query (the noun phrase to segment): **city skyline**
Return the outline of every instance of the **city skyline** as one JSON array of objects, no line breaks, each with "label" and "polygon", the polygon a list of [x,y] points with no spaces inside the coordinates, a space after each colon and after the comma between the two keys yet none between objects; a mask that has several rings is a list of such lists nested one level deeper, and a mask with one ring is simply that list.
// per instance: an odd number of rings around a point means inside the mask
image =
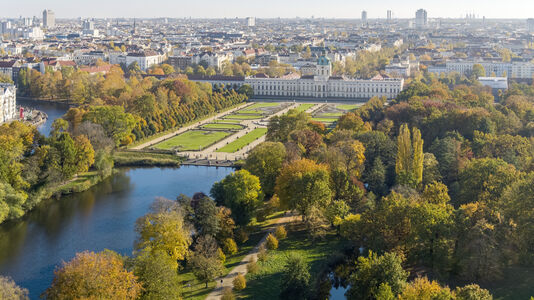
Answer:
[{"label": "city skyline", "polygon": [[385,19],[387,10],[391,10],[394,18],[414,18],[416,10],[422,8],[428,11],[429,18],[455,18],[464,17],[467,13],[474,14],[478,17],[505,19],[510,18],[519,19],[532,17],[531,13],[534,9],[534,2],[526,3],[520,0],[500,1],[485,1],[475,0],[468,3],[458,0],[426,2],[426,1],[409,0],[402,2],[387,0],[376,3],[360,1],[335,0],[329,1],[326,7],[324,2],[315,0],[309,1],[300,0],[289,2],[278,0],[273,0],[266,6],[253,1],[231,0],[223,1],[208,0],[201,2],[174,2],[170,0],[153,0],[148,6],[146,1],[137,0],[127,1],[111,1],[97,0],[90,2],[74,2],[63,0],[50,0],[45,2],[34,0],[24,0],[4,3],[0,18],[9,18],[39,16],[44,8],[54,10],[58,19],[65,18],[87,17],[106,18],[128,17],[147,18],[161,17],[182,18],[186,17],[201,18],[228,18],[253,16],[259,18],[292,18],[297,17],[308,18],[312,16],[319,18],[336,18],[359,19],[362,11],[367,11],[368,19]]}]

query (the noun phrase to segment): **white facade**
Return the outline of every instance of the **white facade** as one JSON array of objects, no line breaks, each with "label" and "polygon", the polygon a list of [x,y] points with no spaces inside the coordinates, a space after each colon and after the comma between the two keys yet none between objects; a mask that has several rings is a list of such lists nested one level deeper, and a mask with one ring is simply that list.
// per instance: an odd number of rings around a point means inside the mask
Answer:
[{"label": "white facade", "polygon": [[145,71],[153,65],[161,64],[162,63],[164,59],[162,55],[157,54],[149,55],[145,54],[129,53],[126,57],[125,62],[127,66],[129,66],[136,61],[142,71]]},{"label": "white facade", "polygon": [[32,27],[34,28],[25,29],[23,33],[23,37],[26,39],[34,40],[38,40],[39,41],[44,39],[44,33],[40,27]]},{"label": "white facade", "polygon": [[44,10],[43,13],[43,26],[46,28],[54,28],[55,26],[55,13],[51,10]]},{"label": "white facade", "polygon": [[368,99],[376,96],[391,99],[395,98],[403,89],[404,79],[386,79],[379,76],[369,80],[352,79],[341,77],[331,77],[332,68],[329,60],[323,56],[318,60],[315,76],[310,76],[287,78],[257,78],[249,77],[245,79],[245,83],[252,87],[256,96],[263,96],[323,98],[362,99]]},{"label": "white facade", "polygon": [[16,118],[16,89],[14,85],[0,83],[0,123],[12,120]]},{"label": "white facade", "polygon": [[428,24],[427,11],[423,9],[420,9],[416,11],[415,24],[416,29],[421,29],[426,28]]},{"label": "white facade", "polygon": [[534,18],[531,18],[527,19],[527,31],[530,33],[534,33]]},{"label": "white facade", "polygon": [[479,77],[478,79],[481,84],[485,86],[487,86],[493,89],[499,89],[503,90],[508,89],[508,79],[505,77]]},{"label": "white facade", "polygon": [[479,64],[483,66],[486,72],[487,77],[493,76],[508,77],[516,79],[532,79],[534,75],[534,64],[530,62],[488,62],[466,61],[451,61],[446,63],[446,65],[436,66],[432,66],[428,68],[428,72],[436,74],[456,72],[462,74],[467,74],[472,72],[474,64]]},{"label": "white facade", "polygon": [[247,26],[250,27],[254,27],[256,22],[255,18],[253,17],[248,17],[246,18]]}]

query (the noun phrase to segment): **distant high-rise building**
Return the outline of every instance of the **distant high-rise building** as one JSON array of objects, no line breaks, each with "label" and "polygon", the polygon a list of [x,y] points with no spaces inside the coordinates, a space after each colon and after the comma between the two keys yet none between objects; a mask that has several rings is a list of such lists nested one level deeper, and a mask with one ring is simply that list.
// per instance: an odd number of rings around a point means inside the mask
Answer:
[{"label": "distant high-rise building", "polygon": [[427,27],[428,24],[427,11],[423,9],[419,9],[418,11],[417,9],[415,20],[415,26],[417,29],[421,29]]},{"label": "distant high-rise building", "polygon": [[363,24],[366,24],[368,22],[367,13],[366,11],[362,11],[361,16],[361,20]]},{"label": "distant high-rise building", "polygon": [[533,33],[534,33],[534,18],[530,18],[528,19],[527,20],[527,28],[528,32]]},{"label": "distant high-rise building", "polygon": [[254,27],[255,25],[256,20],[255,19],[254,17],[247,17],[246,20],[247,26],[250,27]]},{"label": "distant high-rise building", "polygon": [[43,12],[43,26],[46,28],[54,28],[55,26],[55,15],[53,11],[45,9]]},{"label": "distant high-rise building", "polygon": [[390,21],[392,20],[392,11],[391,10],[387,10],[387,20]]},{"label": "distant high-rise building", "polygon": [[94,30],[94,22],[90,20],[84,20],[83,23],[83,30]]}]

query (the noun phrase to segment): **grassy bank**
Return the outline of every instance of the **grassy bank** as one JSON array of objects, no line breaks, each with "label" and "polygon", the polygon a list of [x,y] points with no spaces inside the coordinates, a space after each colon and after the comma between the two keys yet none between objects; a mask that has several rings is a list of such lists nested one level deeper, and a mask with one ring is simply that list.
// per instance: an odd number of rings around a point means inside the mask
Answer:
[{"label": "grassy bank", "polygon": [[238,151],[261,137],[266,134],[267,130],[267,128],[257,128],[248,133],[218,150],[215,152],[218,152],[233,153]]},{"label": "grassy bank", "polygon": [[182,159],[179,157],[172,154],[158,153],[135,151],[116,151],[113,155],[116,167],[126,166],[153,167],[177,167],[181,165]]},{"label": "grassy bank", "polygon": [[239,298],[254,299],[278,299],[281,288],[281,278],[287,258],[290,253],[294,253],[304,259],[310,268],[311,279],[310,282],[313,288],[318,276],[325,267],[329,257],[342,250],[344,244],[334,233],[330,233],[322,240],[313,241],[303,227],[301,223],[288,226],[288,235],[286,239],[280,241],[278,250],[274,250],[268,251],[268,259],[264,262],[258,262],[259,270],[256,274],[247,274],[247,287],[242,291],[238,293]]}]

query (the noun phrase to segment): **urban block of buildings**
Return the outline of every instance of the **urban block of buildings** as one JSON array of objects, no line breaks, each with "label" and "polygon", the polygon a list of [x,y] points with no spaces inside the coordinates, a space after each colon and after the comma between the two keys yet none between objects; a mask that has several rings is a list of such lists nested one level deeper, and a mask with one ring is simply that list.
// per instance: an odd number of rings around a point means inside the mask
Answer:
[{"label": "urban block of buildings", "polygon": [[12,120],[16,118],[16,89],[14,85],[10,84],[0,83],[0,123],[6,122]]}]

